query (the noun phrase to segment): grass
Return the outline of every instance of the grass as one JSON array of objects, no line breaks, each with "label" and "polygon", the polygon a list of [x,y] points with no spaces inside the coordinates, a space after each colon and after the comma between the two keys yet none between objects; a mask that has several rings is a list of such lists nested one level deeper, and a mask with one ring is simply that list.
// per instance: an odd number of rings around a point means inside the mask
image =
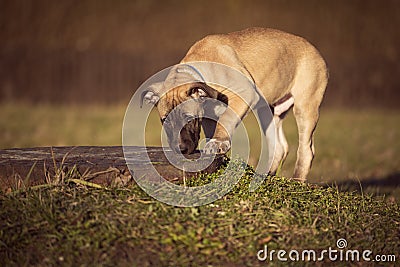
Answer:
[{"label": "grass", "polygon": [[[33,188],[14,194],[0,194],[0,265],[5,266],[26,266],[30,265],[51,266],[151,266],[262,266],[267,263],[257,261],[256,253],[266,245],[271,249],[314,249],[318,251],[331,247],[336,248],[336,239],[345,238],[348,242],[348,249],[372,250],[374,254],[395,255],[399,258],[400,244],[399,230],[400,224],[400,211],[397,204],[383,199],[353,192],[339,192],[338,188],[304,184],[281,177],[269,177],[256,192],[250,193],[248,187],[252,172],[250,168],[230,193],[221,199],[211,204],[194,208],[178,208],[166,205],[151,198],[136,185],[125,188],[94,188],[71,182],[39,188]],[[216,174],[190,181],[192,186],[214,179]]]},{"label": "grass", "polygon": [[[285,178],[290,176],[295,158],[296,130],[293,117],[289,116],[285,128],[291,148],[289,157],[279,177],[268,177],[256,192],[250,193],[248,187],[252,172],[250,167],[230,193],[214,203],[194,208],[177,208],[155,201],[135,185],[123,188],[98,188],[79,182],[72,172],[59,182],[10,193],[0,192],[0,266],[77,266],[251,266],[256,265],[265,266],[268,262],[259,262],[256,257],[258,251],[267,245],[269,249],[299,250],[308,249],[322,250],[336,247],[336,240],[344,237],[348,242],[348,249],[372,250],[374,254],[396,255],[398,262],[400,255],[400,210],[398,204],[400,192],[398,178],[400,172],[399,111],[363,110],[359,111],[323,109],[316,137],[317,156],[310,176],[311,184],[304,184]],[[55,145],[121,145],[121,128],[125,107],[121,105],[104,107],[88,106],[67,107],[16,105],[5,104],[0,107],[0,148]],[[187,182],[189,186],[194,186],[206,183],[218,177],[217,173]],[[156,125],[148,133],[157,133],[158,119],[152,116],[150,125]],[[150,134],[147,142],[157,145],[157,136]],[[274,265],[281,265],[276,259]]]}]

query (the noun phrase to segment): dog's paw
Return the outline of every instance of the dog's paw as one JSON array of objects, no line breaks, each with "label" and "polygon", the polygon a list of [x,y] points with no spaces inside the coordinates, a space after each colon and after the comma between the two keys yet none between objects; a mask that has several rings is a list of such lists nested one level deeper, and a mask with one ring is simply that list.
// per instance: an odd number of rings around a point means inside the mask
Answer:
[{"label": "dog's paw", "polygon": [[227,153],[230,149],[231,145],[229,140],[225,141],[219,141],[216,139],[210,139],[206,144],[203,151],[204,151],[205,154],[223,154]]}]

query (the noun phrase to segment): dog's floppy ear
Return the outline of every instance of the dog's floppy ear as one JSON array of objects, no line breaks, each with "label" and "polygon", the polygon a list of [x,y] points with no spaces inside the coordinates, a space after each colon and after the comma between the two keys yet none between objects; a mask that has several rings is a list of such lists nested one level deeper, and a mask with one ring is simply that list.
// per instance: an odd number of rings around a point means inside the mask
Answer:
[{"label": "dog's floppy ear", "polygon": [[157,104],[160,98],[159,94],[162,87],[162,82],[158,82],[160,83],[155,83],[148,87],[148,90],[143,91],[141,95],[140,104],[141,109],[142,107],[144,102],[155,105]]},{"label": "dog's floppy ear", "polygon": [[150,103],[154,105],[158,102],[160,97],[152,91],[144,91],[141,96],[140,106],[142,109],[143,103],[143,102]]}]

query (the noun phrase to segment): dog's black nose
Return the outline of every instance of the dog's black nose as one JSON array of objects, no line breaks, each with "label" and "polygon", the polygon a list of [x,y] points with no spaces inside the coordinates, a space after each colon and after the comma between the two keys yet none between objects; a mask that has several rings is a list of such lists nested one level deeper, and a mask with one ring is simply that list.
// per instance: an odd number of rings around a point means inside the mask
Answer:
[{"label": "dog's black nose", "polygon": [[180,152],[183,154],[188,154],[189,150],[188,146],[184,144],[180,144],[179,147]]}]

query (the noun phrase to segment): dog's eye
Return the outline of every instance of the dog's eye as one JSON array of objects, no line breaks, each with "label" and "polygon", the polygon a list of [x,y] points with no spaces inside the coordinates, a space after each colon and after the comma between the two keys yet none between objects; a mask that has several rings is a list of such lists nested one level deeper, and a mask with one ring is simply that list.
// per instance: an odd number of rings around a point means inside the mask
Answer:
[{"label": "dog's eye", "polygon": [[194,98],[198,98],[202,99],[208,96],[204,89],[200,87],[194,87],[189,90],[188,95],[193,97]]},{"label": "dog's eye", "polygon": [[163,125],[166,119],[166,117],[164,117],[160,119],[160,120]]}]

